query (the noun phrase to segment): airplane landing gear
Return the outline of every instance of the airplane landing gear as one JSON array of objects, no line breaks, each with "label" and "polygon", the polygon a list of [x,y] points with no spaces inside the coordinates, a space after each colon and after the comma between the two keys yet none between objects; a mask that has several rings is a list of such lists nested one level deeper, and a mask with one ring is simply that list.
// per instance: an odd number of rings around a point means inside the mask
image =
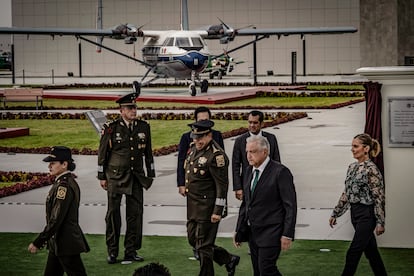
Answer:
[{"label": "airplane landing gear", "polygon": [[196,96],[196,86],[200,86],[201,93],[207,93],[208,89],[208,81],[205,79],[201,81],[198,75],[196,77],[196,73],[194,72],[192,72],[191,79],[191,83],[189,86],[189,91],[191,96]]},{"label": "airplane landing gear", "polygon": [[208,82],[205,78],[201,83],[201,93],[207,93],[208,89]]},{"label": "airplane landing gear", "polygon": [[195,84],[190,84],[189,89],[191,97],[192,96],[196,96],[196,88]]},{"label": "airplane landing gear", "polygon": [[133,81],[132,85],[133,87],[133,91],[138,94],[137,97],[140,95],[141,91],[141,84],[137,81]]}]

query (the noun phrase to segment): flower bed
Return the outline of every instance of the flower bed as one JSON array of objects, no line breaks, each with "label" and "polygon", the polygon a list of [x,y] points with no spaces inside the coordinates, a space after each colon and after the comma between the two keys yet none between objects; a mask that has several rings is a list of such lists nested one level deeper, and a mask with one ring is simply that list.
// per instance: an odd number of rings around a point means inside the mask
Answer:
[{"label": "flower bed", "polygon": [[0,182],[7,183],[17,182],[16,184],[9,186],[0,188],[0,198],[17,194],[23,192],[27,191],[44,186],[51,185],[53,182],[54,177],[46,173],[32,173],[12,171],[8,172],[0,171]]}]

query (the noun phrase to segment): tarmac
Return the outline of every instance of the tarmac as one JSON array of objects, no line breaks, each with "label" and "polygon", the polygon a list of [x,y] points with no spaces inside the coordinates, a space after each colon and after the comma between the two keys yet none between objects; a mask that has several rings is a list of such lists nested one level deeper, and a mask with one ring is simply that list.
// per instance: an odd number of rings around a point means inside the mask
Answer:
[{"label": "tarmac", "polygon": [[[348,212],[338,220],[338,224],[333,230],[329,227],[328,220],[333,207],[335,206],[344,187],[344,181],[347,167],[353,160],[350,150],[352,138],[357,134],[363,132],[365,121],[365,102],[337,109],[301,110],[308,113],[308,117],[275,126],[264,130],[275,134],[278,140],[282,163],[289,167],[294,177],[298,204],[298,212],[295,239],[328,240],[351,240],[353,231]],[[168,155],[155,157],[156,177],[152,187],[144,193],[144,235],[175,236],[186,236],[186,199],[179,194],[176,185],[176,172],[177,152]],[[81,190],[80,225],[85,233],[105,234],[106,193],[100,186],[96,178],[97,156],[75,155],[77,180]],[[0,199],[0,221],[5,222],[0,224],[0,232],[41,232],[45,223],[45,202],[49,187],[44,187]],[[32,154],[14,154],[0,153],[0,170],[7,171],[47,172],[47,164],[41,161],[46,155]],[[233,237],[240,202],[235,198],[230,178],[228,197],[229,215],[220,222],[219,237]],[[235,137],[224,140],[226,153],[231,158]],[[297,110],[275,110],[265,112],[296,112]],[[344,77],[352,81],[361,80],[356,77]],[[333,81],[328,78],[319,77],[319,81]],[[164,111],[150,110],[153,112],[170,112]],[[72,110],[66,112],[77,112]],[[121,232],[125,231],[123,226]]]}]

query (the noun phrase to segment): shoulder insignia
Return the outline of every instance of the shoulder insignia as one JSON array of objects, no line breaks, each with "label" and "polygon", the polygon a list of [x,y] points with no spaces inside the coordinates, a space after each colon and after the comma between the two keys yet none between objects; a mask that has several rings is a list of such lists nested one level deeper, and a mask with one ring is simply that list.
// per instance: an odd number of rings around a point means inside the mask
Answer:
[{"label": "shoulder insignia", "polygon": [[215,153],[219,151],[220,151],[213,143],[212,146],[213,153]]},{"label": "shoulder insignia", "polygon": [[64,200],[66,196],[67,188],[62,186],[59,186],[58,189],[56,196],[57,200],[58,199]]},{"label": "shoulder insignia", "polygon": [[217,167],[224,167],[225,165],[225,160],[224,155],[217,155],[216,157],[216,161]]},{"label": "shoulder insignia", "polygon": [[112,124],[116,122],[114,120],[110,120],[110,121],[105,122],[102,127],[101,132],[102,135],[106,133],[112,133]]}]

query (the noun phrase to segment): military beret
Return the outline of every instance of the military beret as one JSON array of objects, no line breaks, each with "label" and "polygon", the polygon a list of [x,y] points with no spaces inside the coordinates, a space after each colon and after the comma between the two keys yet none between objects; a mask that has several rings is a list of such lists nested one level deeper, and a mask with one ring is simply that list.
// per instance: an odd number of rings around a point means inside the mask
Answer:
[{"label": "military beret", "polygon": [[139,95],[138,93],[134,92],[129,94],[128,94],[117,99],[116,102],[117,103],[121,106],[135,105],[136,99]]},{"label": "military beret", "polygon": [[191,132],[190,137],[193,138],[199,138],[211,132],[211,128],[214,126],[214,122],[210,120],[201,120],[188,125],[191,127]]},{"label": "military beret", "polygon": [[61,161],[69,161],[73,162],[71,151],[70,149],[64,146],[55,146],[51,148],[51,153],[47,157],[43,159],[44,162]]}]

